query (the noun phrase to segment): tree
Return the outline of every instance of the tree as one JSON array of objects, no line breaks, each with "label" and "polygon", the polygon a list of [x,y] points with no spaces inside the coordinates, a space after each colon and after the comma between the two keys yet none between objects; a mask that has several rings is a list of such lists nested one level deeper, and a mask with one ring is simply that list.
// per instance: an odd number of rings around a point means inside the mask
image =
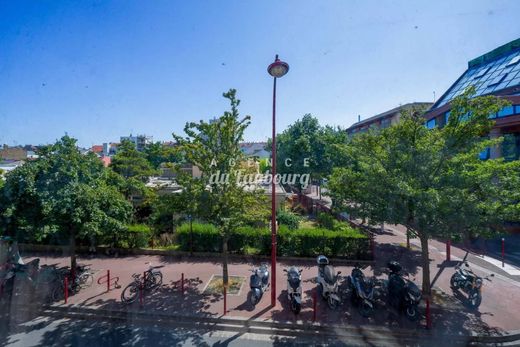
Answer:
[{"label": "tree", "polygon": [[173,163],[177,162],[181,159],[173,147],[168,146],[164,145],[160,142],[155,142],[145,146],[144,151],[145,157],[153,168],[157,170],[164,163]]},{"label": "tree", "polygon": [[65,136],[54,144],[40,149],[38,159],[28,162],[7,175],[6,183],[2,193],[2,207],[0,211],[2,223],[7,230],[16,230],[20,236],[42,240],[52,237],[68,239],[71,258],[71,269],[75,269],[76,263],[75,249],[77,240],[99,235],[121,231],[130,214],[131,208],[117,189],[107,183],[106,169],[94,154],[83,155],[77,148],[75,139]]},{"label": "tree", "polygon": [[334,169],[330,184],[331,196],[341,207],[378,223],[385,222],[405,225],[412,235],[420,239],[421,245],[423,276],[422,285],[424,294],[430,294],[430,279],[428,241],[431,237],[448,238],[461,238],[470,234],[494,233],[503,229],[504,221],[517,221],[520,215],[519,193],[520,183],[520,162],[507,163],[501,159],[482,161],[477,154],[487,147],[498,145],[497,141],[488,140],[485,136],[493,126],[493,121],[488,117],[507,104],[502,100],[492,96],[472,98],[475,89],[470,88],[462,95],[452,101],[449,120],[444,127],[429,130],[425,127],[422,113],[414,112],[404,115],[399,123],[389,128],[355,136],[348,145],[343,147],[343,155],[348,157],[344,165]]},{"label": "tree", "polygon": [[145,154],[138,152],[133,142],[126,140],[125,139],[118,148],[116,155],[112,159],[110,167],[117,173],[127,179],[133,178],[143,182],[147,182],[149,177],[155,174],[156,172],[146,158]]},{"label": "tree", "polygon": [[[320,180],[330,174],[334,163],[338,161],[338,155],[337,145],[346,143],[346,132],[342,129],[329,126],[324,127],[320,125],[317,119],[310,114],[306,114],[302,118],[291,125],[282,133],[277,135],[277,171],[282,174],[289,173],[310,174],[312,178]],[[269,142],[268,149],[272,148]]]},{"label": "tree", "polygon": [[[239,163],[245,159],[239,145],[243,138],[244,132],[250,122],[250,115],[240,119],[238,108],[240,101],[236,97],[236,90],[231,89],[222,95],[230,101],[231,110],[211,122],[187,123],[183,131],[188,135],[184,137],[173,134],[174,138],[179,145],[178,150],[188,162],[199,167],[203,173],[200,179],[188,177],[186,181],[181,182],[186,192],[192,187],[199,187],[199,189],[194,189],[188,199],[193,199],[197,201],[197,205],[202,207],[199,211],[201,217],[217,225],[223,236],[223,277],[225,287],[228,283],[227,268],[227,246],[230,231],[243,223],[243,216],[248,210],[256,208],[257,204],[262,203],[261,193],[254,189],[249,189],[236,180],[240,171],[237,168]],[[222,179],[216,180],[217,176]]]}]

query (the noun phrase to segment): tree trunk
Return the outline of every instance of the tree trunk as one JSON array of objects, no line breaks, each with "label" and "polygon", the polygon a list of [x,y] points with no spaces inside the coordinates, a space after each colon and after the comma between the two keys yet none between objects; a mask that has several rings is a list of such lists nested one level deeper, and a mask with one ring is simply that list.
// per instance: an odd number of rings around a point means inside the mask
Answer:
[{"label": "tree trunk", "polygon": [[423,273],[422,284],[422,291],[425,296],[430,296],[430,265],[429,256],[428,241],[428,237],[424,235],[419,235],[420,240],[421,244],[421,253]]},{"label": "tree trunk", "polygon": [[226,234],[223,238],[223,283],[224,287],[228,288],[228,240]]}]

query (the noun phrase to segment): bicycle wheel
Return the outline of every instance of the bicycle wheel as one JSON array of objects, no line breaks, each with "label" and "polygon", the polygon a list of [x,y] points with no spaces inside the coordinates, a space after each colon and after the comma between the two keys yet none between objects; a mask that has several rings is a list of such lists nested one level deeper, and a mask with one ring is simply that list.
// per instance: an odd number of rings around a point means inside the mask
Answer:
[{"label": "bicycle wheel", "polygon": [[77,279],[77,283],[80,288],[83,289],[90,287],[93,283],[94,282],[94,278],[92,274],[88,272],[81,274]]},{"label": "bicycle wheel", "polygon": [[155,272],[151,273],[151,272],[147,274],[145,282],[146,284],[146,289],[150,290],[153,289],[157,288],[158,286],[162,285],[163,278],[161,272]]},{"label": "bicycle wheel", "polygon": [[121,295],[121,301],[124,303],[131,303],[135,301],[138,295],[139,291],[139,286],[136,282],[132,282],[134,283],[129,284],[123,291]]},{"label": "bicycle wheel", "polygon": [[53,302],[56,302],[61,300],[64,299],[64,286],[60,283],[56,283],[53,287],[51,293],[51,298]]}]

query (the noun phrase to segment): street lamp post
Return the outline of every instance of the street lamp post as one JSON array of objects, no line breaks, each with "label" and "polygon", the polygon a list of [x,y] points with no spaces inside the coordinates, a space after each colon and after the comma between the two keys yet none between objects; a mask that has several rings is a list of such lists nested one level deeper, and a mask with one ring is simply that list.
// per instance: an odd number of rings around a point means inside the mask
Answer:
[{"label": "street lamp post", "polygon": [[276,299],[276,261],[277,239],[276,234],[277,234],[276,211],[276,179],[275,181],[276,173],[276,85],[277,79],[285,75],[289,69],[289,65],[278,58],[277,54],[274,62],[268,66],[268,72],[273,78],[273,95],[272,118],[272,161],[271,165],[272,169],[271,172],[272,176],[271,209],[271,229],[272,239],[271,262],[271,281],[272,285],[271,292],[271,306],[275,307]]}]

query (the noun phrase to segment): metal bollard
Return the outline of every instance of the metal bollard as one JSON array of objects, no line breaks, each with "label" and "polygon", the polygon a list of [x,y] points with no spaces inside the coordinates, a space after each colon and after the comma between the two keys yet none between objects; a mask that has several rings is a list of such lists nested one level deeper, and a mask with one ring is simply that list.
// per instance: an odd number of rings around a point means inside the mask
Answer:
[{"label": "metal bollard", "polygon": [[313,322],[316,322],[317,312],[317,288],[315,288],[313,292]]},{"label": "metal bollard", "polygon": [[449,238],[446,243],[446,259],[448,262],[451,261],[451,241]]},{"label": "metal bollard", "polygon": [[107,294],[110,290],[110,270],[107,270]]},{"label": "metal bollard", "polygon": [[223,315],[226,315],[227,309],[227,289],[225,285],[223,289],[224,293],[224,311]]},{"label": "metal bollard", "polygon": [[141,308],[143,306],[144,298],[144,287],[143,283],[140,283],[139,293],[140,297],[139,300],[140,298],[140,304]]},{"label": "metal bollard", "polygon": [[181,273],[181,292],[184,296],[184,273]]},{"label": "metal bollard", "polygon": [[503,237],[501,240],[501,244],[502,248],[501,246],[502,260],[502,267],[506,266],[505,265],[505,240]]},{"label": "metal bollard", "polygon": [[68,301],[68,276],[65,276],[64,281],[64,299],[66,305]]},{"label": "metal bollard", "polygon": [[427,329],[431,329],[432,324],[431,319],[430,301],[429,299],[426,299],[426,325]]}]

